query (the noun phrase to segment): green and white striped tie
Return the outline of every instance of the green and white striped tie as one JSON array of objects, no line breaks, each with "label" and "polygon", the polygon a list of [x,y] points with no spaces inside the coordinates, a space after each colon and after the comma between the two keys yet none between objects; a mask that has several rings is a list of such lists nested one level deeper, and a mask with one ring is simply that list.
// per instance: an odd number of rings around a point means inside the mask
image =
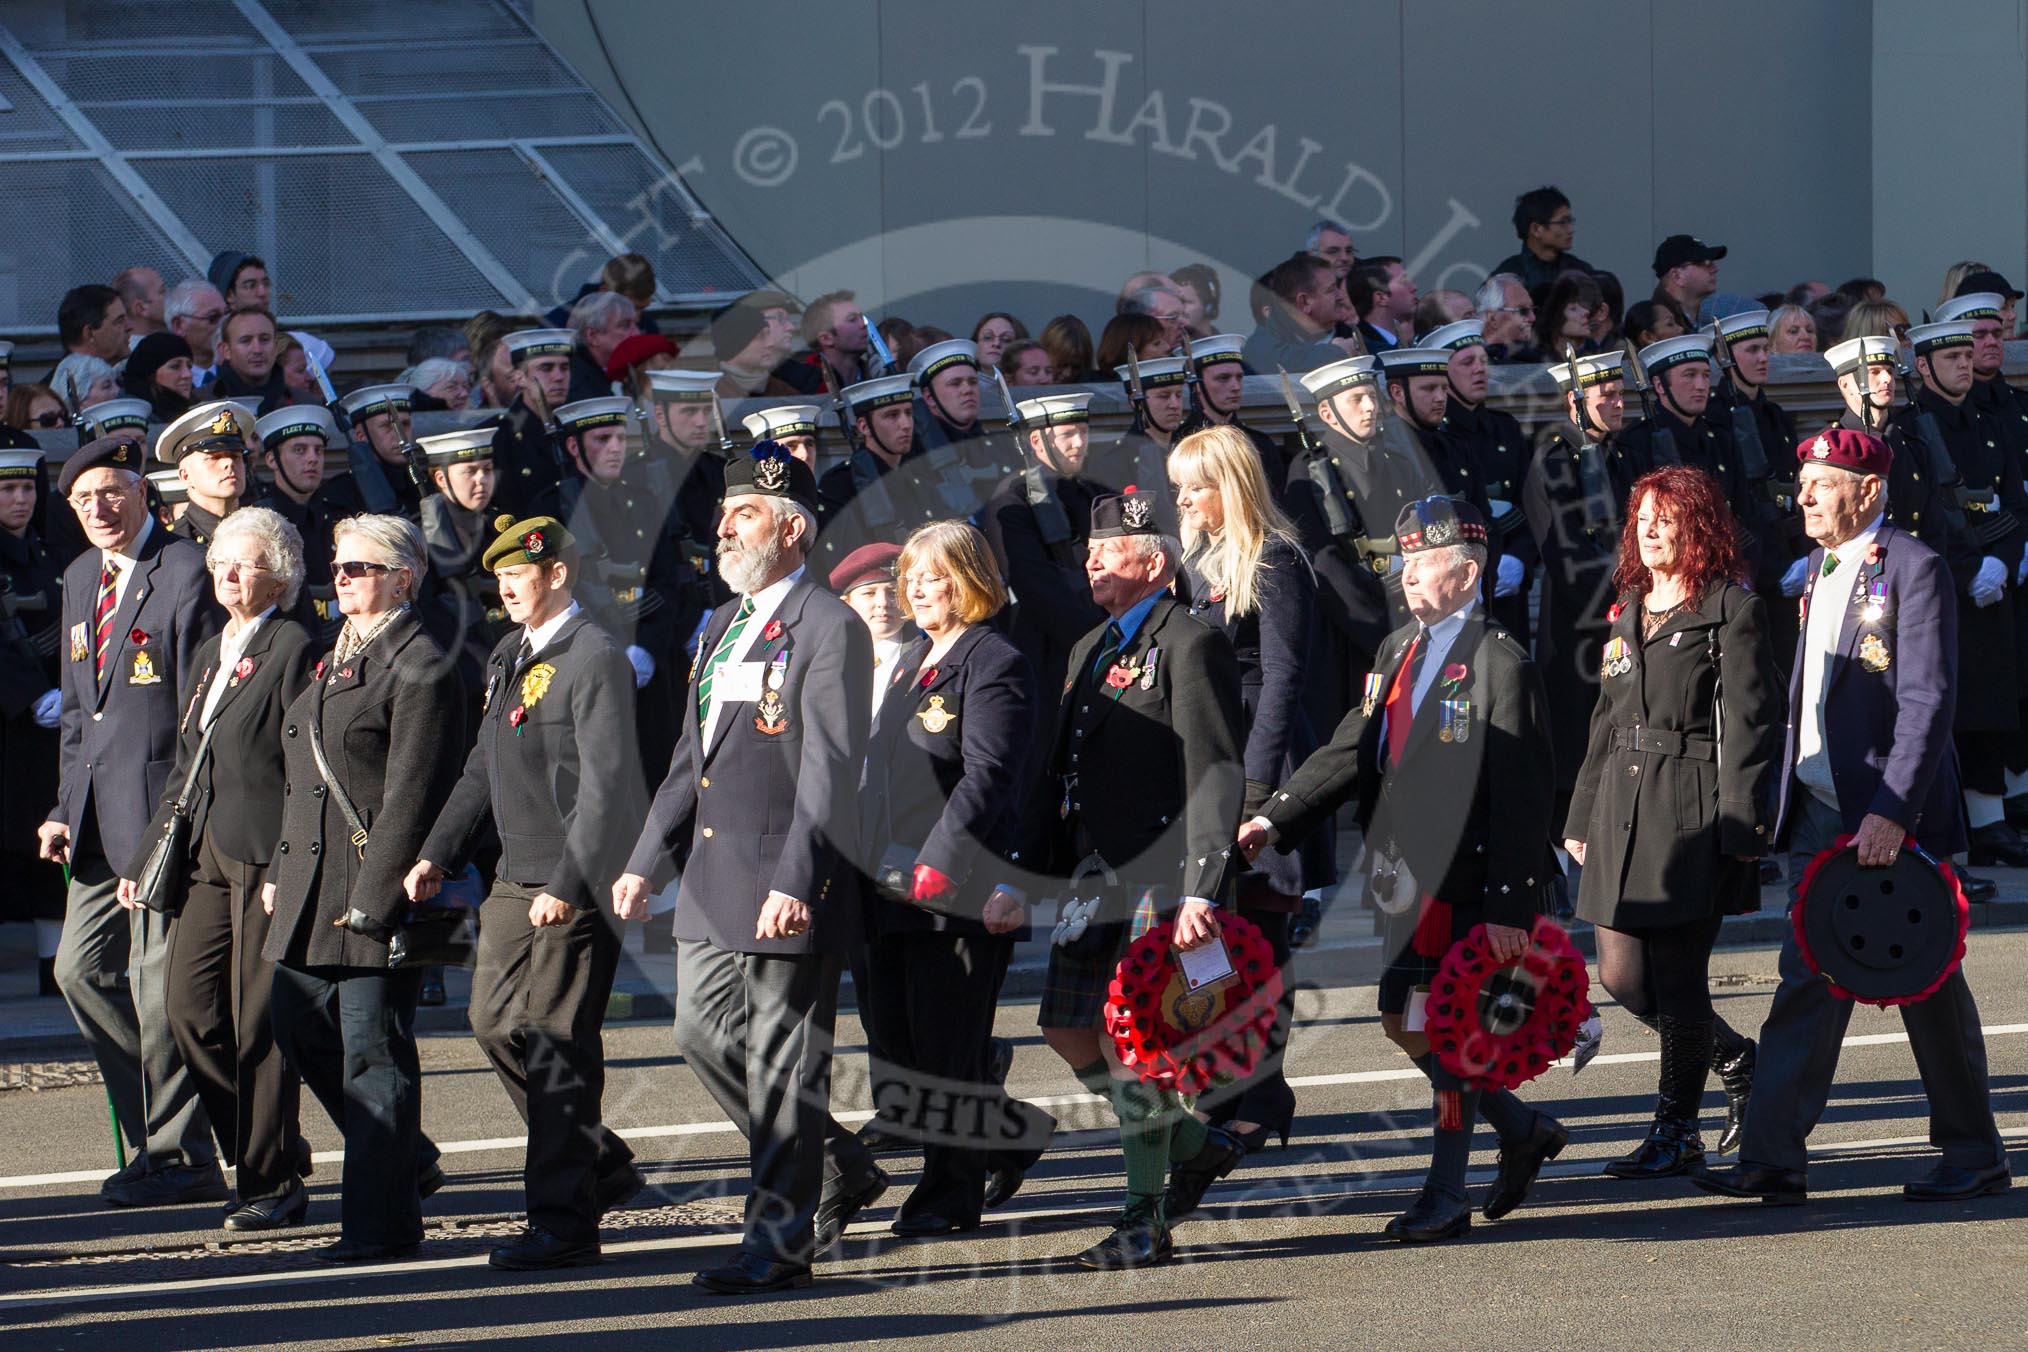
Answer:
[{"label": "green and white striped tie", "polygon": [[730,654],[754,612],[752,597],[743,599],[733,621],[711,654],[698,682],[698,708],[700,727],[709,722],[711,693],[716,672]]}]

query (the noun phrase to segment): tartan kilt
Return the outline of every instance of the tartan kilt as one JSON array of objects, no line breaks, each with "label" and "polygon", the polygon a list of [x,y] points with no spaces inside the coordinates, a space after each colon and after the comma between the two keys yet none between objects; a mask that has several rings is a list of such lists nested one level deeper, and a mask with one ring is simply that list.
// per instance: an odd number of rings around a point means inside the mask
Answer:
[{"label": "tartan kilt", "polygon": [[1155,927],[1165,911],[1174,911],[1175,903],[1158,908],[1152,888],[1143,892],[1130,923],[1120,930],[1118,940],[1106,953],[1095,957],[1080,957],[1052,944],[1037,1017],[1039,1028],[1101,1029],[1110,986],[1129,945]]}]

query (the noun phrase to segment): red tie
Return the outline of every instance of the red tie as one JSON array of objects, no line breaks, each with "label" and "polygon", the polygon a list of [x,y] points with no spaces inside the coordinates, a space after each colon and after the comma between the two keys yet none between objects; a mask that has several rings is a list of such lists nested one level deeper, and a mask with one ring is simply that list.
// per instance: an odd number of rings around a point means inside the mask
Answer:
[{"label": "red tie", "polygon": [[118,574],[108,559],[103,565],[95,613],[95,678],[102,678],[109,647],[108,643],[116,605]]},{"label": "red tie", "polygon": [[[1411,643],[1390,687],[1385,703],[1387,757],[1390,768],[1400,764],[1413,722],[1412,698],[1417,659],[1421,650],[1421,634]],[[1417,923],[1410,941],[1411,950],[1423,957],[1440,960],[1451,945],[1452,907],[1425,892],[1420,898]]]}]

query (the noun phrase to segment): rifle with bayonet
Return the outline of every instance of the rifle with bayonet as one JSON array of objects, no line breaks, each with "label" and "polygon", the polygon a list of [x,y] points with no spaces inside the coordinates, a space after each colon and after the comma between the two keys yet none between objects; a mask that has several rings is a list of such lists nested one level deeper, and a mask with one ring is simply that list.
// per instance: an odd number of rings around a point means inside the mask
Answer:
[{"label": "rifle with bayonet", "polygon": [[1391,571],[1390,557],[1398,552],[1393,538],[1375,540],[1368,532],[1355,498],[1339,471],[1339,467],[1327,449],[1311,433],[1304,408],[1287,369],[1278,367],[1280,388],[1298,440],[1304,471],[1317,491],[1328,531],[1334,540],[1349,548],[1375,573],[1385,575]]},{"label": "rifle with bayonet", "polygon": [[[1023,421],[1002,373],[996,368],[993,373],[1005,411],[1007,427],[1019,450],[1025,451],[1019,472],[1022,482],[1023,495],[1035,518],[1039,537],[1055,562],[1066,568],[1082,569],[1085,557],[1083,544],[1075,534],[1060,500],[1045,478],[1039,458],[1026,443]],[[1049,435],[1045,428],[1036,429],[1045,441]]]},{"label": "rifle with bayonet", "polygon": [[[16,593],[11,575],[0,569],[0,645],[12,650],[30,664],[39,667],[43,659],[55,656],[58,626],[47,626],[43,636],[49,646],[46,652],[38,648],[36,641],[28,632],[19,612],[26,607],[23,599]],[[35,599],[37,607],[47,609],[47,599],[39,595]]]},{"label": "rifle with bayonet", "polygon": [[1650,429],[1650,454],[1653,467],[1681,465],[1681,458],[1675,446],[1672,430],[1663,422],[1659,400],[1646,372],[1633,339],[1625,339],[1624,348],[1627,371],[1641,405],[1644,420]]},{"label": "rifle with bayonet", "polygon": [[[2012,513],[1998,509],[1997,493],[1975,494],[1968,489],[1946,443],[1935,415],[1917,400],[1916,391],[1921,381],[1911,355],[1896,367],[1902,385],[1912,439],[1925,461],[1933,482],[1942,490],[1947,527],[1968,533],[1982,548],[2011,529],[2015,519]],[[1857,374],[1860,385],[1863,417],[1869,417],[1874,407],[1862,354],[1862,364]],[[1976,511],[1982,522],[1977,532],[1970,528],[1968,514]],[[1880,435],[1884,435],[1889,414],[1882,410]]]},{"label": "rifle with bayonet", "polygon": [[1794,508],[1795,486],[1793,480],[1782,480],[1775,474],[1760,435],[1752,404],[1742,396],[1738,386],[1738,368],[1728,340],[1720,324],[1714,320],[1710,330],[1714,340],[1714,354],[1723,377],[1721,384],[1731,417],[1731,426],[1745,477],[1761,505],[1760,524],[1786,517]]},{"label": "rifle with bayonet", "polygon": [[[1130,347],[1128,351],[1129,397],[1135,416],[1127,435],[1137,438],[1135,449],[1135,472],[1138,483],[1160,486],[1166,482],[1166,458],[1150,434],[1150,417],[1145,389],[1140,370],[1137,352]],[[1192,364],[1186,360],[1186,369]]]},{"label": "rifle with bayonet", "polygon": [[529,405],[541,425],[559,483],[566,477],[567,467],[561,431],[539,382],[530,371],[526,379],[526,393]]},{"label": "rifle with bayonet", "polygon": [[881,375],[897,374],[897,364],[894,354],[870,317],[862,313],[862,320],[871,346],[882,363]]},{"label": "rifle with bayonet", "polygon": [[1594,423],[1579,374],[1578,356],[1572,343],[1565,342],[1565,354],[1580,441],[1573,454],[1583,510],[1587,538],[1615,549],[1618,545],[1617,503],[1604,457],[1604,449],[1595,432],[1603,434],[1607,429]]}]

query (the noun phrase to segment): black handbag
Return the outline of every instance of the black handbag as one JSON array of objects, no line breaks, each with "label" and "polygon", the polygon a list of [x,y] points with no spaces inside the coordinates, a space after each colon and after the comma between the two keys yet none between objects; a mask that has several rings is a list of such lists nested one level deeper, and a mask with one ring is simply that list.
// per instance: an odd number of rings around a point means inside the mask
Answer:
[{"label": "black handbag", "polygon": [[[447,905],[442,892],[428,902],[410,903],[388,940],[388,968],[397,969],[408,966],[472,966],[477,938],[471,909],[453,902]],[[330,769],[321,734],[321,696],[318,707],[309,721],[309,740],[318,771],[351,831],[350,842],[362,858],[370,836],[362,818]]]},{"label": "black handbag", "polygon": [[196,800],[193,795],[198,775],[206,763],[213,733],[218,725],[215,720],[202,734],[194,757],[181,789],[170,805],[170,812],[162,834],[156,839],[135,881],[135,899],[147,910],[165,913],[179,909],[184,898],[192,846],[190,836]]}]

